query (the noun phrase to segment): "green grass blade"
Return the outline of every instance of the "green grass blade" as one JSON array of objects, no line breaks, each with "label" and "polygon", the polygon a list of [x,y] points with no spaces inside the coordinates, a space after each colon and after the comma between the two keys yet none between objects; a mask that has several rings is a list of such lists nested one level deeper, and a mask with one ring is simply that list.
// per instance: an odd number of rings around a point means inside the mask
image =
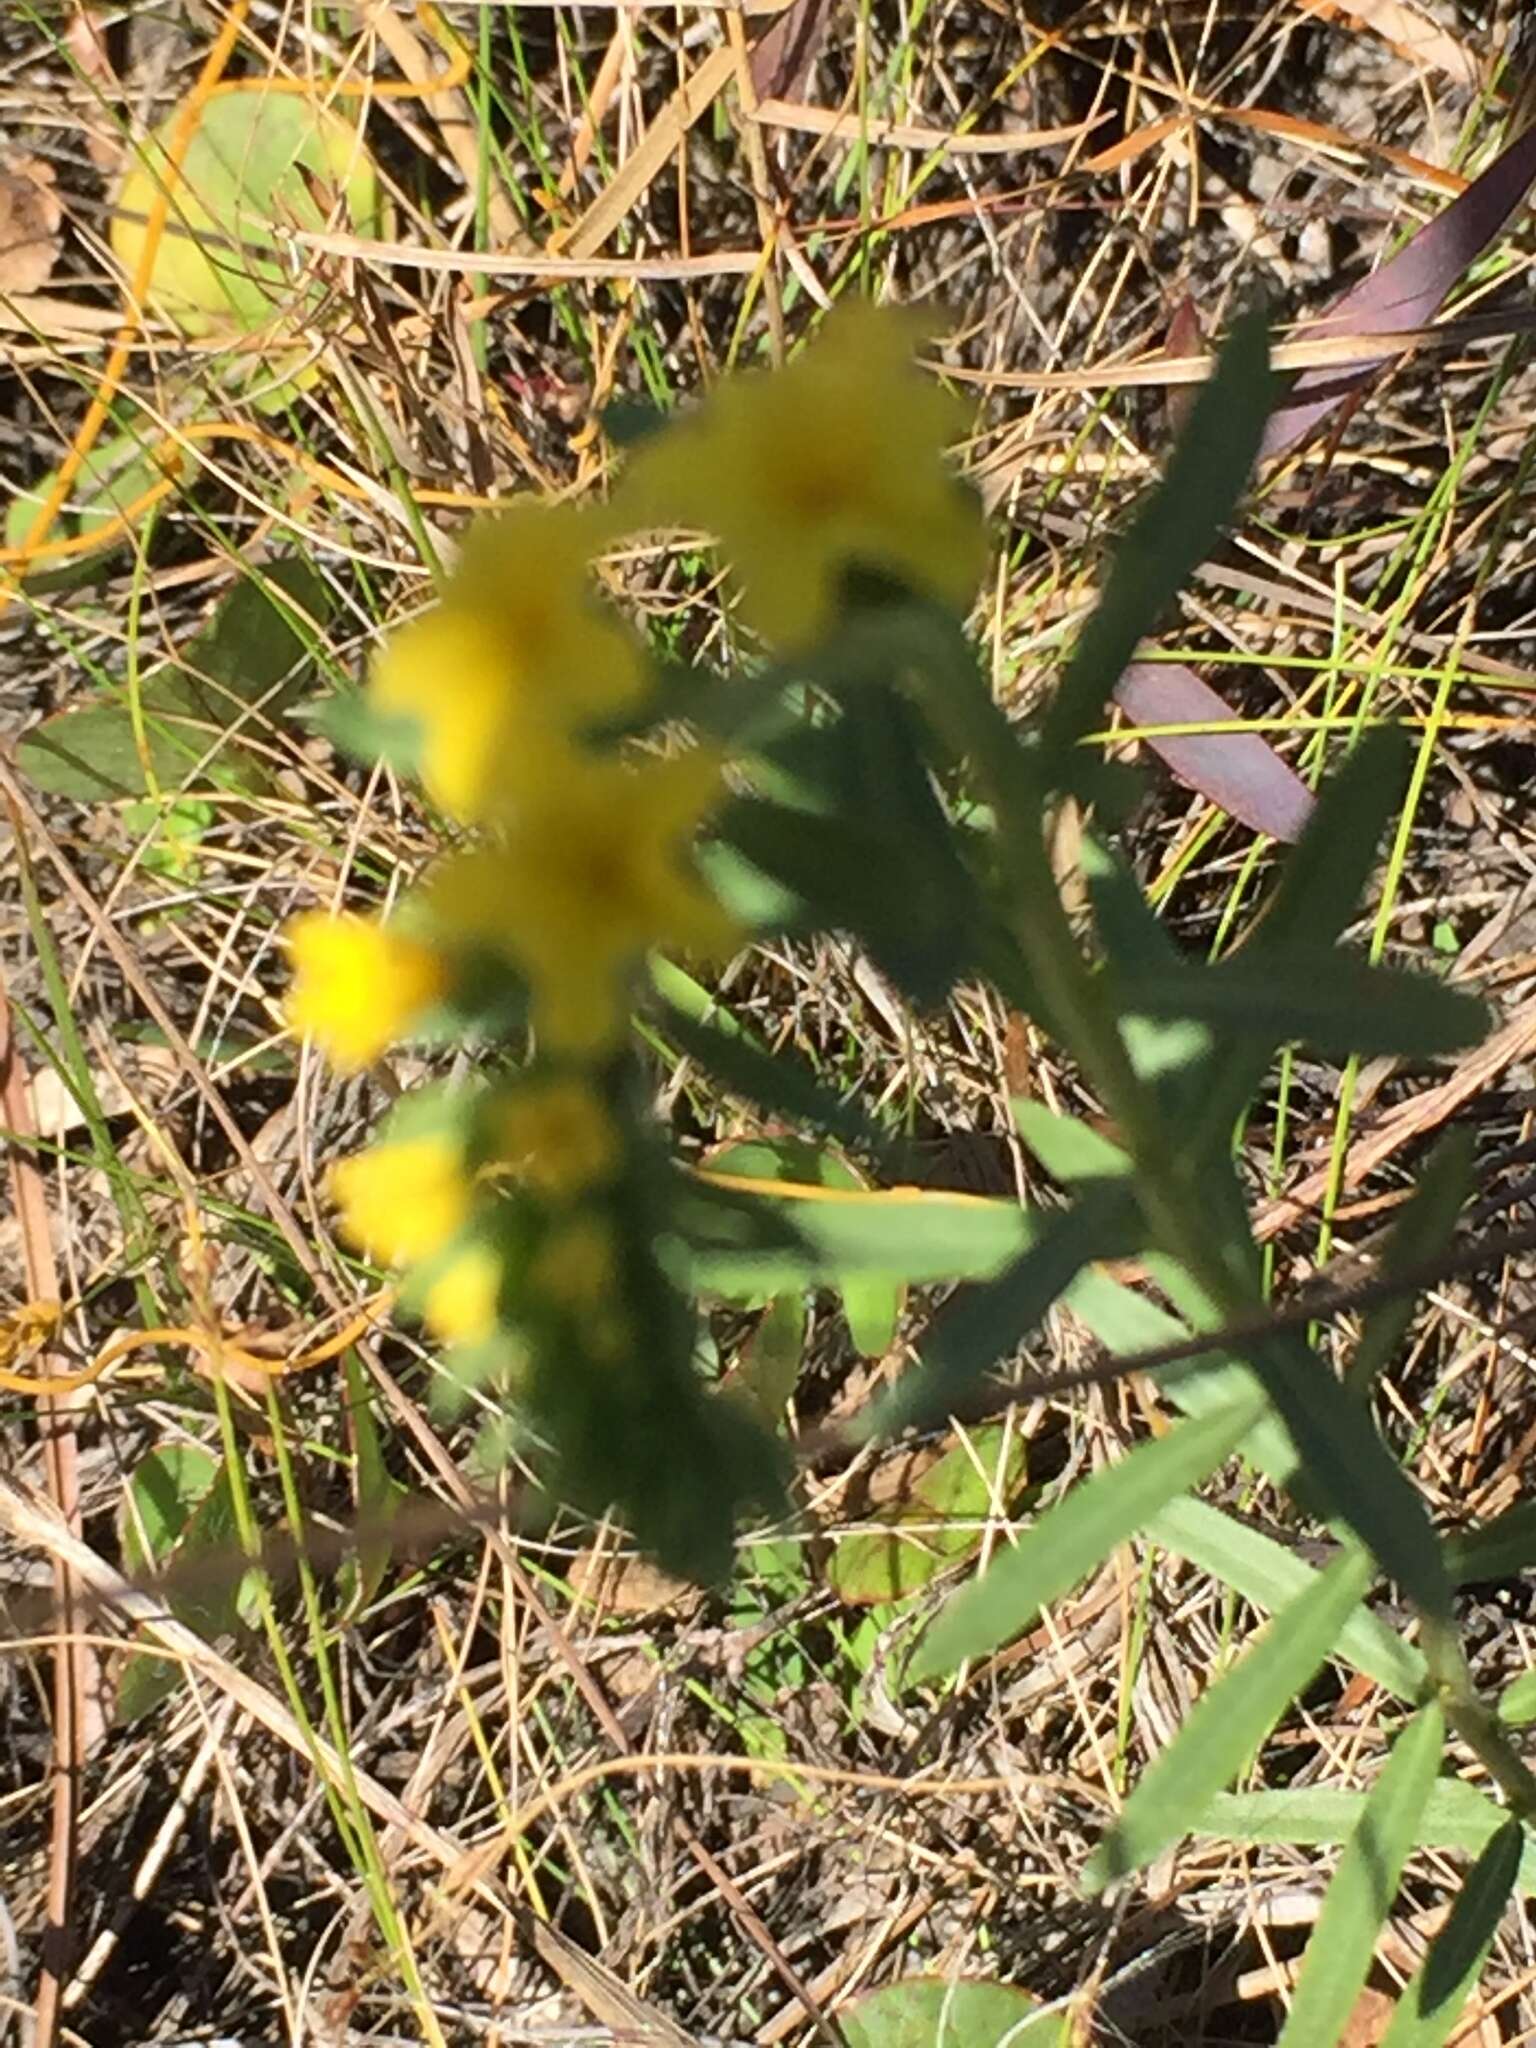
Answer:
[{"label": "green grass blade", "polygon": [[1445,1717],[1437,1702],[1424,1706],[1399,1737],[1366,1801],[1361,1817],[1328,1888],[1278,2048],[1316,2048],[1339,2039],[1368,1976],[1377,1941],[1395,1900],[1404,1863],[1416,1844],[1424,1808],[1444,1751]]},{"label": "green grass blade", "polygon": [[[1382,1277],[1398,1278],[1412,1273],[1445,1252],[1471,1188],[1474,1142],[1469,1132],[1454,1132],[1436,1148],[1421,1173],[1410,1200],[1400,1212],[1381,1255]],[[1347,1375],[1347,1384],[1357,1395],[1368,1393],[1407,1335],[1416,1307],[1417,1293],[1407,1286],[1398,1298],[1382,1302],[1368,1312]]]},{"label": "green grass blade", "polygon": [[1177,1734],[1146,1771],[1117,1823],[1090,1858],[1084,1874],[1085,1889],[1096,1892],[1142,1868],[1190,1829],[1192,1818],[1241,1771],[1287,1706],[1304,1690],[1333,1649],[1338,1633],[1370,1582],[1373,1567],[1364,1552],[1351,1550],[1273,1619],[1239,1662],[1201,1697]]},{"label": "green grass blade", "polygon": [[1440,2048],[1454,2030],[1479,1975],[1499,1922],[1516,1886],[1525,1841],[1519,1823],[1511,1818],[1494,1834],[1468,1873],[1446,1923],[1435,1938],[1425,1962],[1405,1989],[1381,2048]]},{"label": "green grass blade", "polygon": [[1015,1547],[997,1556],[986,1571],[948,1600],[916,1648],[904,1674],[909,1684],[945,1675],[967,1659],[987,1653],[1021,1633],[1043,1606],[1065,1594],[1174,1495],[1199,1483],[1232,1452],[1260,1415],[1261,1403],[1256,1393],[1206,1417],[1182,1422],[1162,1438],[1140,1446],[1119,1463],[1076,1485],[1022,1537]]}]

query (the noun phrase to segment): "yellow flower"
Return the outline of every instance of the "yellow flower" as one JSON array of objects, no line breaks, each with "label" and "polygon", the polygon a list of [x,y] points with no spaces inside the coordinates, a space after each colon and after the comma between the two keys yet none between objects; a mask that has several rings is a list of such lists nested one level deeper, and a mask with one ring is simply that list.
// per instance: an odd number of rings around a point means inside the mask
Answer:
[{"label": "yellow flower", "polygon": [[648,949],[660,945],[718,955],[738,942],[736,928],[687,864],[688,847],[702,816],[719,793],[719,764],[698,749],[677,759],[629,766],[613,758],[589,756],[517,813],[497,842],[450,860],[426,883],[426,901],[447,939],[499,948],[523,971],[531,985],[533,1016],[544,1049],[587,1056],[610,1047],[623,1034],[629,974]]},{"label": "yellow flower", "polygon": [[611,535],[606,515],[580,507],[539,504],[520,505],[472,528],[439,606],[394,632],[373,661],[371,703],[383,715],[412,717],[421,729],[420,770],[427,793],[461,823],[479,823],[499,813],[544,779],[548,763],[582,727],[622,713],[639,696],[645,677],[640,649],[622,625],[593,605],[589,563]]},{"label": "yellow flower", "polygon": [[330,1178],[331,1192],[341,1211],[341,1230],[353,1245],[391,1266],[405,1266],[439,1251],[470,1217],[472,1185],[465,1173],[459,1143],[440,1133],[387,1140],[333,1167]]},{"label": "yellow flower", "polygon": [[528,1272],[532,1291],[559,1307],[598,1319],[612,1315],[619,1282],[617,1255],[611,1229],[605,1220],[591,1213],[581,1213],[560,1224],[546,1239]]},{"label": "yellow flower", "polygon": [[501,1275],[500,1261],[488,1245],[471,1244],[453,1255],[426,1289],[421,1306],[422,1319],[435,1336],[447,1343],[477,1343],[489,1337],[496,1327]]},{"label": "yellow flower", "polygon": [[531,1186],[552,1197],[569,1198],[611,1177],[619,1161],[619,1138],[605,1106],[588,1081],[573,1075],[535,1076],[502,1094],[491,1107],[490,1121],[499,1153]]},{"label": "yellow flower", "polygon": [[802,354],[784,371],[728,378],[694,414],[663,430],[638,449],[615,497],[614,512],[630,526],[693,525],[715,534],[741,580],[743,617],[770,643],[792,652],[823,639],[838,615],[840,578],[854,563],[890,575],[959,611],[969,607],[985,568],[986,544],[981,507],[946,468],[943,451],[966,431],[966,410],[914,367],[911,352],[925,330],[920,316],[858,303],[838,308]]},{"label": "yellow flower", "polygon": [[285,1011],[292,1030],[312,1035],[329,1062],[341,1073],[359,1072],[409,1030],[420,1014],[447,993],[448,975],[445,963],[434,950],[373,919],[311,911],[291,919],[284,934],[294,976]]}]

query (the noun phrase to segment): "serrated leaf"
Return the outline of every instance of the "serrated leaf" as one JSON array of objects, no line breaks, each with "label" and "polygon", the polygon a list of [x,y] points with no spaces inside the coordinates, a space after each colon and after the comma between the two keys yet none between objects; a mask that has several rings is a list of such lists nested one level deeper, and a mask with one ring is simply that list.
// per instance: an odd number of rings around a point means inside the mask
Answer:
[{"label": "serrated leaf", "polygon": [[1433,1700],[1420,1710],[1397,1740],[1368,1795],[1358,1823],[1329,1886],[1305,1958],[1278,2048],[1316,2048],[1316,2044],[1338,2040],[1365,1984],[1379,1935],[1393,1907],[1407,1856],[1417,1844],[1420,1821],[1445,1748],[1444,1713]]},{"label": "serrated leaf", "polygon": [[936,1978],[913,1978],[869,1992],[838,2012],[837,2019],[848,2048],[1067,2048],[1071,2037],[1069,2016],[1039,2013],[1038,2002],[1014,1987],[982,1982],[951,1982]]},{"label": "serrated leaf", "polygon": [[1236,321],[1210,381],[1202,389],[1187,431],[1180,436],[1164,476],[1117,551],[1102,598],[1082,633],[1044,721],[1041,741],[1054,777],[1064,772],[1072,749],[1099,723],[1114,688],[1142,642],[1206,556],[1248,482],[1274,393],[1266,320],[1256,311]]},{"label": "serrated leaf", "polygon": [[1332,1650],[1340,1628],[1371,1582],[1372,1562],[1362,1551],[1348,1550],[1312,1586],[1273,1617],[1236,1665],[1205,1690],[1170,1743],[1154,1760],[1131,1795],[1118,1822],[1093,1853],[1084,1874],[1085,1889],[1094,1893],[1142,1868],[1189,1830],[1194,1816],[1244,1768],[1282,1714],[1307,1687]]},{"label": "serrated leaf", "polygon": [[988,1517],[1012,1504],[1026,1480],[1028,1446],[1015,1428],[992,1423],[972,1431],[936,1461],[917,1471],[903,1497],[871,1518],[883,1526],[859,1529],[837,1539],[826,1570],[829,1587],[849,1605],[875,1605],[897,1601],[919,1590],[980,1548]]},{"label": "serrated leaf", "polygon": [[1525,1839],[1519,1822],[1511,1818],[1492,1835],[1464,1880],[1445,1923],[1436,1936],[1422,1966],[1404,1990],[1381,2048],[1441,2048],[1457,2025],[1482,1970],[1488,1952],[1519,1877]]},{"label": "serrated leaf", "polygon": [[949,1598],[917,1646],[903,1674],[907,1686],[948,1674],[967,1659],[988,1653],[1024,1632],[1045,1605],[1067,1593],[1120,1543],[1129,1539],[1172,1496],[1198,1484],[1229,1456],[1263,1411],[1259,1398],[1254,1393],[1211,1416],[1178,1424],[1163,1437],[1139,1446],[1116,1464],[1078,1482],[1007,1550],[996,1556],[981,1576]]}]

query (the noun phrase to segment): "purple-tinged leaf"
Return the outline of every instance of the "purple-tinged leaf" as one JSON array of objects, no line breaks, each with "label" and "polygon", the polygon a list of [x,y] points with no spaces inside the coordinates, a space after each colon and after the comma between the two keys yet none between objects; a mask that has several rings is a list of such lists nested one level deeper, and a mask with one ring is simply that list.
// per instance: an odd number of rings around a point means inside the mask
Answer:
[{"label": "purple-tinged leaf", "polygon": [[[1466,190],[1412,237],[1402,250],[1343,296],[1327,314],[1299,329],[1296,339],[1317,339],[1336,333],[1382,335],[1411,332],[1428,324],[1463,273],[1504,227],[1536,178],[1536,129],[1518,136]],[[1392,354],[1376,353],[1357,361],[1303,371],[1270,418],[1260,450],[1263,459],[1282,455],[1313,432],[1343,402],[1356,398]]]},{"label": "purple-tinged leaf", "polygon": [[[1285,842],[1297,840],[1313,808],[1313,794],[1261,735],[1246,731],[1146,737],[1145,742],[1180,780],[1253,829]],[[1134,725],[1235,724],[1239,716],[1187,666],[1137,661],[1124,672],[1113,695]]]}]

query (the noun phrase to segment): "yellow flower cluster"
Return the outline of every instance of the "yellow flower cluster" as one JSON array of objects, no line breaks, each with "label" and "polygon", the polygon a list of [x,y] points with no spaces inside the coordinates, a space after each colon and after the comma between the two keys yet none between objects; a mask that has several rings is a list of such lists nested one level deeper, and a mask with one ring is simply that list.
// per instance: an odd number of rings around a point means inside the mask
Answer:
[{"label": "yellow flower cluster", "polygon": [[623,1342],[623,1248],[614,1232],[611,1190],[625,1171],[626,1142],[608,1106],[636,968],[656,946],[720,955],[740,936],[692,866],[691,846],[722,789],[723,760],[704,747],[675,758],[624,754],[602,732],[642,715],[651,682],[642,646],[595,592],[590,565],[619,533],[687,525],[717,535],[742,586],[744,616],[775,647],[805,650],[836,624],[850,568],[870,569],[960,609],[976,590],[985,557],[979,509],[945,471],[944,451],[963,426],[950,400],[911,364],[920,329],[905,317],[856,308],[836,315],[789,371],[735,377],[640,448],[607,509],[523,504],[473,527],[435,607],[393,633],[374,659],[367,695],[379,719],[414,730],[419,776],[430,799],[474,840],[436,864],[396,921],[303,914],[286,931],[293,973],[287,1016],[342,1071],[359,1071],[431,1018],[467,1001],[486,962],[505,961],[526,987],[541,1066],[438,1129],[413,1125],[334,1169],[344,1236],[376,1258],[414,1271],[415,1300],[429,1328],[448,1341],[475,1342],[496,1329],[514,1265],[523,1293],[605,1335],[593,1348],[609,1354]]},{"label": "yellow flower cluster", "polygon": [[922,315],[860,303],[842,307],[826,320],[815,341],[783,372],[732,376],[701,407],[639,447],[619,491],[628,526],[693,526],[716,534],[741,584],[743,617],[772,647],[801,653],[826,637],[841,610],[843,579],[851,566],[882,573],[963,613],[973,600],[985,568],[986,544],[981,505],[948,473],[943,452],[965,432],[965,410],[913,366],[913,348],[928,332]]}]

